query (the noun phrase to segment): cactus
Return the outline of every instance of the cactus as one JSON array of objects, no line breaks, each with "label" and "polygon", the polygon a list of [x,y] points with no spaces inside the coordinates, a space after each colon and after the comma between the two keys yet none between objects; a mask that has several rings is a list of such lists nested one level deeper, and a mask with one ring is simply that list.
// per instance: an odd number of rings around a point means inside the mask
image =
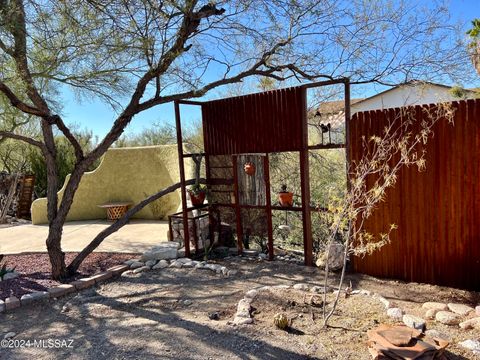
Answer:
[{"label": "cactus", "polygon": [[282,330],[284,330],[288,327],[289,323],[288,318],[285,314],[281,313],[276,313],[273,319],[274,323],[274,324],[276,327]]}]

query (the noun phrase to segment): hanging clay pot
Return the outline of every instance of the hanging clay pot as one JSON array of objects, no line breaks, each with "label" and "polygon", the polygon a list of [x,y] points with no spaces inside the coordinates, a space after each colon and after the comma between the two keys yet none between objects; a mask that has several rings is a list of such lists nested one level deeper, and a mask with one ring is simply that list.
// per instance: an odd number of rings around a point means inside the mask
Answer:
[{"label": "hanging clay pot", "polygon": [[250,162],[248,162],[244,164],[244,170],[247,175],[252,176],[255,172],[256,169],[254,164]]},{"label": "hanging clay pot", "polygon": [[286,185],[282,185],[282,190],[278,193],[278,197],[280,205],[283,207],[289,207],[293,206],[293,193],[287,191]]}]

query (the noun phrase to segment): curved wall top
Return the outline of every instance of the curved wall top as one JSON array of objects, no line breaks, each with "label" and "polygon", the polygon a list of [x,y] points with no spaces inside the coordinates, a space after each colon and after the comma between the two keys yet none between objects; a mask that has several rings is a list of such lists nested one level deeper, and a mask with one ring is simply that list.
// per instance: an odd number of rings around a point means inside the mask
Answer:
[{"label": "curved wall top", "polygon": [[[136,204],[148,196],[164,188],[180,181],[177,145],[153,146],[129,148],[111,148],[105,154],[98,168],[91,172],[85,173],[80,183],[66,221],[101,219],[106,219],[106,211],[96,205],[112,202],[124,201]],[[134,218],[149,219],[166,219],[167,215],[176,212],[181,203],[180,190],[165,196],[148,205],[134,216]],[[33,224],[43,224],[48,223],[47,216],[47,201],[45,197],[33,201],[31,211]],[[192,162],[185,159],[186,178],[193,178],[193,169]],[[63,187],[58,193],[60,200],[63,195],[66,184],[69,180],[68,176]]]}]

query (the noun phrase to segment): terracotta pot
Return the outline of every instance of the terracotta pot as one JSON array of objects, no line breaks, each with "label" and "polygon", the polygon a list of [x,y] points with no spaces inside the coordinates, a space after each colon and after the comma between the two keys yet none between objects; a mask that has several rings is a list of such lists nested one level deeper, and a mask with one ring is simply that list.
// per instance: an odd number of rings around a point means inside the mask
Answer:
[{"label": "terracotta pot", "polygon": [[293,193],[291,192],[279,192],[278,195],[279,201],[281,206],[284,207],[291,207],[293,204]]},{"label": "terracotta pot", "polygon": [[251,176],[252,175],[254,174],[256,169],[254,164],[250,162],[246,162],[244,166],[244,170],[246,174]]},{"label": "terracotta pot", "polygon": [[198,206],[203,205],[204,201],[205,201],[206,193],[205,191],[203,191],[196,193],[196,194],[192,192],[189,192],[191,200],[192,205],[194,206]]}]

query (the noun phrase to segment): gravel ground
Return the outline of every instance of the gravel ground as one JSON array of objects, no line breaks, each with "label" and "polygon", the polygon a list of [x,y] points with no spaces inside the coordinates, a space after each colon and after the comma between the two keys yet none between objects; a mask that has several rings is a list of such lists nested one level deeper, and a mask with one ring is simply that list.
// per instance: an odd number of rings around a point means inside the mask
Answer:
[{"label": "gravel ground", "polygon": [[[13,279],[0,282],[0,299],[4,299],[10,296],[15,296],[19,298],[23,295],[35,291],[45,291],[49,288],[59,285],[60,283],[51,279],[51,269],[48,254],[44,253],[31,253],[33,254],[10,255],[6,255],[2,261],[7,264],[7,268],[15,268],[16,272],[20,273],[20,277]],[[101,253],[91,253],[80,266],[78,275],[71,279],[72,281],[78,278],[88,276],[103,271],[112,266],[120,264],[129,259],[138,257],[138,254]],[[77,253],[66,253],[65,257],[67,264],[75,257]]]},{"label": "gravel ground", "polygon": [[[258,286],[303,283],[321,285],[322,273],[317,269],[280,262],[252,262],[236,258],[220,263],[239,272],[235,275],[227,278],[206,270],[182,269],[167,269],[123,276],[119,279],[56,301],[0,315],[0,336],[10,331],[16,333],[15,340],[73,340],[70,348],[33,348],[4,349],[0,354],[1,359],[242,359],[351,359],[370,360],[366,344],[366,331],[383,322],[390,322],[380,302],[367,296],[357,294],[342,300],[329,328],[322,328],[318,305],[306,305],[303,292],[298,290],[276,290],[258,297],[253,303],[255,323],[251,325],[233,326],[228,323],[233,319],[237,303],[247,291]],[[406,309],[418,309],[423,301],[458,301],[474,305],[480,300],[478,293],[427,285],[381,280],[352,273],[347,280],[352,282],[353,287],[378,292],[392,300],[398,301]],[[293,319],[291,331],[287,332],[276,329],[271,322],[274,314],[283,310]],[[445,327],[438,330],[449,331],[455,343],[462,340],[480,337],[479,330],[462,331]],[[449,348],[448,359],[473,359],[471,353],[453,344]],[[218,312],[220,320],[210,320],[208,314]],[[436,324],[427,322],[428,328],[437,328]],[[71,344],[67,341],[63,345]]]}]

